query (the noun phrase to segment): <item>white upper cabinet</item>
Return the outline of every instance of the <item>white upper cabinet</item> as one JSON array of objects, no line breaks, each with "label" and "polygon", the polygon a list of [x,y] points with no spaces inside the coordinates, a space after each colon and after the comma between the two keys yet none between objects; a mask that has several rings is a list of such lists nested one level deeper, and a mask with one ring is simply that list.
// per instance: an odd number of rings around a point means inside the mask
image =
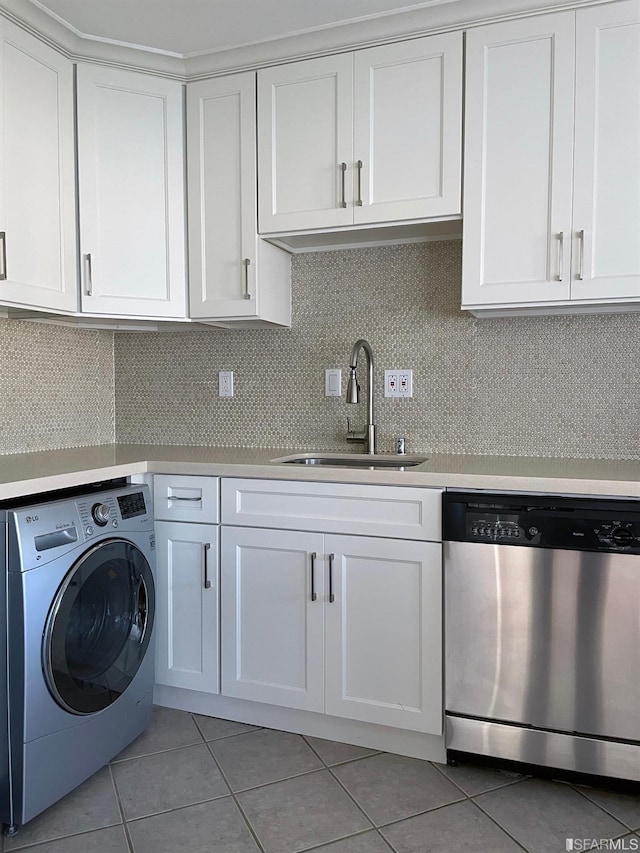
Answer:
[{"label": "white upper cabinet", "polygon": [[259,195],[259,231],[264,233],[349,225],[353,223],[353,55],[345,54],[270,68],[258,72],[258,149]]},{"label": "white upper cabinet", "polygon": [[353,154],[355,163],[354,223],[370,223],[452,216],[461,213],[462,47],[461,33],[453,33],[359,51],[354,54],[355,82],[355,118]]},{"label": "white upper cabinet", "polygon": [[69,60],[42,42],[0,17],[0,303],[69,312],[77,311],[77,277],[73,105],[73,67]]},{"label": "white upper cabinet", "polygon": [[574,254],[571,293],[573,299],[640,299],[640,2],[632,1],[581,10],[576,13],[576,103],[573,224],[574,232]]},{"label": "white upper cabinet", "polygon": [[185,318],[186,314],[186,249],[184,191],[183,86],[179,83],[145,74],[79,63],[77,71],[78,151],[82,299],[82,312],[107,315]]},{"label": "white upper cabinet", "polygon": [[574,55],[574,13],[562,13],[477,28],[466,33],[466,89],[463,234],[463,306],[569,299],[572,184]]},{"label": "white upper cabinet", "polygon": [[256,119],[255,75],[253,72],[188,84],[187,89],[187,161],[188,165],[190,316],[203,322],[219,320],[229,321],[229,325],[264,324],[291,325],[289,254],[257,238]]},{"label": "white upper cabinet", "polygon": [[640,300],[640,18],[640,3],[630,1],[478,28],[467,33],[463,266],[462,308],[536,308],[563,309]]},{"label": "white upper cabinet", "polygon": [[462,33],[453,33],[389,45],[337,56],[311,60],[258,71],[259,232],[264,233],[347,227],[351,225],[419,220],[460,215],[462,80]]}]

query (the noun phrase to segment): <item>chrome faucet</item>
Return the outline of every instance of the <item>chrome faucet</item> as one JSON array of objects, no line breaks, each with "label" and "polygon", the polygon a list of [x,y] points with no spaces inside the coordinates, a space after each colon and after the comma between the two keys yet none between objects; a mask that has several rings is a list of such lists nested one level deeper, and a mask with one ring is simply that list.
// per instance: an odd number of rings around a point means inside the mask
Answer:
[{"label": "chrome faucet", "polygon": [[367,357],[368,369],[367,408],[367,422],[362,432],[356,432],[350,429],[349,420],[347,418],[347,441],[364,443],[365,447],[365,452],[369,454],[376,454],[376,426],[374,422],[374,363],[372,350],[370,344],[365,339],[358,339],[353,347],[350,362],[350,375],[347,388],[346,402],[350,404],[358,403],[360,387],[357,378],[357,363],[360,350],[363,348]]}]

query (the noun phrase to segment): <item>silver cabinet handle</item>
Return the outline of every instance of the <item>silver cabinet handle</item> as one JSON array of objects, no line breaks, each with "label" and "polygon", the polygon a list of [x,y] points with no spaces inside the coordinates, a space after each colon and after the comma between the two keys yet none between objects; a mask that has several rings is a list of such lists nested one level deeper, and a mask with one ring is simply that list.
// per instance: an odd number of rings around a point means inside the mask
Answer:
[{"label": "silver cabinet handle", "polygon": [[249,289],[249,266],[251,262],[249,258],[244,258],[242,262],[244,271],[244,299],[249,300],[252,298]]},{"label": "silver cabinet handle", "polygon": [[558,274],[558,280],[560,283],[563,279],[564,253],[564,231],[560,231],[558,235],[559,242],[558,261],[558,265],[559,269]]},{"label": "silver cabinet handle", "polygon": [[91,297],[92,293],[92,258],[91,253],[85,254],[85,294]]},{"label": "silver cabinet handle", "polygon": [[6,232],[2,231],[0,233],[1,248],[0,255],[0,280],[7,280],[6,253]]},{"label": "silver cabinet handle", "polygon": [[584,229],[578,231],[577,234],[580,246],[579,259],[579,270],[577,276],[577,280],[581,281],[584,280],[584,239],[585,233]]},{"label": "silver cabinet handle", "polygon": [[359,159],[356,164],[357,170],[357,195],[356,206],[363,206],[362,195],[362,188],[361,184],[363,161]]},{"label": "silver cabinet handle", "polygon": [[174,501],[199,502],[203,499],[200,497],[185,497],[174,495],[169,495],[167,500]]},{"label": "silver cabinet handle", "polygon": [[203,545],[204,553],[204,588],[208,590],[211,586],[211,582],[208,577],[208,553],[211,547],[211,543],[207,543]]},{"label": "silver cabinet handle", "polygon": [[346,162],[340,162],[339,167],[341,174],[341,200],[339,204],[339,208],[346,208],[346,191],[345,187],[346,173],[347,166]]},{"label": "silver cabinet handle", "polygon": [[315,590],[315,562],[317,555],[316,551],[310,554],[310,562],[311,584],[311,601],[317,601],[317,594]]},{"label": "silver cabinet handle", "polygon": [[335,554],[328,554],[329,564],[329,602],[332,603],[335,601],[335,596],[333,592],[333,565],[335,557]]}]

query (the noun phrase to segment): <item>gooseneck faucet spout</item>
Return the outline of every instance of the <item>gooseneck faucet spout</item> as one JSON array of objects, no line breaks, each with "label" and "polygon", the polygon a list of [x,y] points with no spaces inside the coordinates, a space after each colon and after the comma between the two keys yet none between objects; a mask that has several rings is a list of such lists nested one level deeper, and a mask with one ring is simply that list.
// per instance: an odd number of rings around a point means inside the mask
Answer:
[{"label": "gooseneck faucet spout", "polygon": [[365,446],[365,452],[369,454],[376,454],[376,426],[374,422],[374,362],[373,353],[369,342],[364,339],[358,339],[353,347],[350,362],[350,376],[347,388],[346,402],[352,404],[358,402],[360,388],[357,378],[357,366],[360,349],[364,350],[367,358],[368,372],[367,401],[367,422],[363,431],[358,433],[349,429],[349,421],[347,428],[347,440],[353,442],[362,442]]}]

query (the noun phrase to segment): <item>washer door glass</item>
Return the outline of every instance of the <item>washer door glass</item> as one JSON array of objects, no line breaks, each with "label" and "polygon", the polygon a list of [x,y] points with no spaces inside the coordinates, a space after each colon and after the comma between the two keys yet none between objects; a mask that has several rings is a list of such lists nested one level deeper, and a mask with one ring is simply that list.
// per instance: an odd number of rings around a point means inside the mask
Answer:
[{"label": "washer door glass", "polygon": [[155,595],[153,579],[149,564],[140,550],[130,542],[118,538],[104,541],[83,555],[71,569],[59,588],[50,610],[44,635],[43,652],[44,671],[49,689],[58,704],[74,714],[90,714],[108,707],[125,691],[139,669],[148,647],[152,631],[155,607]]}]

